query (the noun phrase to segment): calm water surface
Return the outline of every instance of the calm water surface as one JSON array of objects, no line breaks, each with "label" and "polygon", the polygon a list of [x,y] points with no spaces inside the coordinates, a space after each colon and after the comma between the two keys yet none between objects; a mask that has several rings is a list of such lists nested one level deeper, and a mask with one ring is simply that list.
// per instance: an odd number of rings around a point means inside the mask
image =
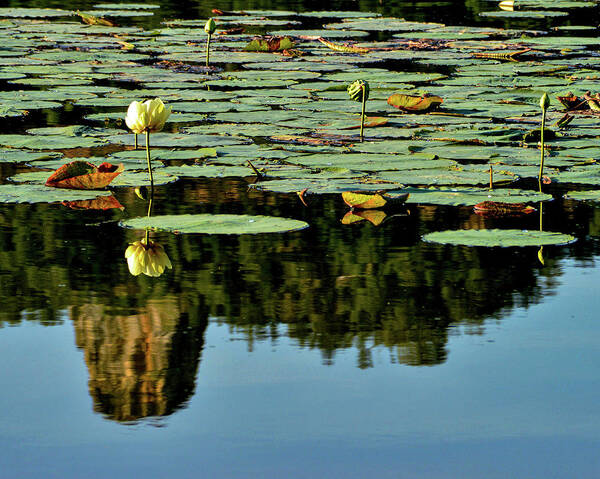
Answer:
[{"label": "calm water surface", "polygon": [[[313,197],[308,209],[293,196],[248,191],[246,180],[183,182],[159,188],[155,213],[219,212],[276,215],[306,220],[312,228],[291,234],[229,237],[157,234],[173,263],[173,270],[158,278],[131,277],[122,253],[138,236],[111,223],[119,214],[69,210],[59,205],[3,205],[0,209],[0,425],[0,478],[213,477],[567,478],[600,477],[599,341],[600,215],[595,205],[558,200],[544,207],[544,228],[575,234],[579,241],[569,246],[544,248],[545,265],[539,263],[537,248],[493,249],[441,246],[421,242],[422,234],[446,228],[485,227],[538,228],[539,216],[516,220],[484,220],[467,208],[416,207],[376,228],[372,224],[341,225],[345,209],[337,197]],[[474,23],[484,2],[334,2],[331,8],[372,10],[416,20]],[[198,17],[214,8],[272,8],[273,2],[208,2],[187,7],[164,1],[165,17]],[[127,188],[115,192],[131,216],[143,215],[146,207]],[[323,4],[294,2],[276,7],[309,10],[323,8]],[[14,6],[65,6],[50,2],[8,2]],[[14,173],[14,168],[2,165],[2,178]]]}]

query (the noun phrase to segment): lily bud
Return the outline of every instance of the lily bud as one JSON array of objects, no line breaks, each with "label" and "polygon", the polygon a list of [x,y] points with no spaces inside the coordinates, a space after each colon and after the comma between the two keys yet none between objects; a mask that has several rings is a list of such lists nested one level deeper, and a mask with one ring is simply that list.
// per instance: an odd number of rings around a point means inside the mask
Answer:
[{"label": "lily bud", "polygon": [[125,120],[126,124],[134,133],[139,134],[147,131],[152,132],[157,132],[162,130],[166,121],[171,113],[171,107],[166,107],[160,98],[157,98],[143,102],[133,101],[129,106]]},{"label": "lily bud", "polygon": [[212,35],[216,30],[216,24],[215,22],[211,17],[206,23],[204,27],[205,32],[209,35]]},{"label": "lily bud", "polygon": [[365,102],[369,97],[369,85],[367,81],[361,80],[357,80],[349,85],[347,89],[349,95],[352,100],[359,102],[363,102],[363,87],[364,89]]},{"label": "lily bud", "polygon": [[544,93],[540,99],[540,108],[541,106],[542,110],[546,110],[549,107],[550,103],[550,99],[546,92]]},{"label": "lily bud", "polygon": [[157,277],[163,274],[166,268],[172,269],[172,265],[164,249],[160,244],[150,241],[146,244],[144,240],[133,242],[125,251],[125,258],[127,259],[129,271],[132,275],[137,276],[142,273],[148,276]]}]

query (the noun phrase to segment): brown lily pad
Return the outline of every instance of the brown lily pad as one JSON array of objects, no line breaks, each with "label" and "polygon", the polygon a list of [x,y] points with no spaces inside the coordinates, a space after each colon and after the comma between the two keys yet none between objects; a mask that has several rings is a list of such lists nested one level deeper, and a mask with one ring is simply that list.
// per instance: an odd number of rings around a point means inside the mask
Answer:
[{"label": "brown lily pad", "polygon": [[91,190],[105,187],[124,170],[124,164],[115,165],[105,162],[98,166],[86,161],[77,160],[66,164],[57,169],[47,180],[45,186],[61,188]]}]

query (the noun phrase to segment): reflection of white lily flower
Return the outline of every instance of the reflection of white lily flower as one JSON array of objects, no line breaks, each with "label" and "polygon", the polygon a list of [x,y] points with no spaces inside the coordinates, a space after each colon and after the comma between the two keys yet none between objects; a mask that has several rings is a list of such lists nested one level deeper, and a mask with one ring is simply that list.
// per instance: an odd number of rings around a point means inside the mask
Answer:
[{"label": "reflection of white lily flower", "polygon": [[160,98],[156,98],[143,102],[133,101],[129,106],[125,120],[126,124],[133,132],[137,134],[145,132],[157,132],[162,130],[166,121],[171,113],[171,107],[166,107]]},{"label": "reflection of white lily flower", "polygon": [[137,276],[142,273],[148,276],[157,277],[164,273],[166,267],[172,270],[172,265],[164,249],[160,244],[150,241],[146,244],[145,239],[131,243],[125,252],[125,258],[127,259],[129,271],[132,275]]}]

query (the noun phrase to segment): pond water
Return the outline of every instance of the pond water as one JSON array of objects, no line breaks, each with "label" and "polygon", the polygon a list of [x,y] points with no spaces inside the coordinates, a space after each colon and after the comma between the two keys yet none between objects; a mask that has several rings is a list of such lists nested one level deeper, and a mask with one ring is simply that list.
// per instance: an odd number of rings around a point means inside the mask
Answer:
[{"label": "pond water", "polygon": [[[560,15],[488,17],[479,13],[500,11],[495,1],[456,2],[195,2],[157,1],[153,16],[117,16],[120,26],[138,29],[88,33],[74,19],[0,11],[0,35],[7,48],[0,55],[0,114],[0,382],[0,478],[205,477],[576,478],[600,476],[599,344],[600,214],[597,201],[600,117],[592,111],[574,112],[573,126],[550,140],[544,195],[537,194],[538,147],[523,148],[522,135],[540,125],[539,94],[551,93],[550,124],[566,113],[555,97],[571,89],[576,96],[598,92],[598,3],[549,2]],[[123,253],[144,231],[123,228],[118,221],[147,215],[148,203],[135,195],[134,187],[147,183],[143,151],[132,153],[133,138],[119,120],[140,89],[154,89],[176,112],[162,133],[153,133],[156,179],[153,215],[211,214],[262,215],[306,221],[305,230],[270,234],[180,234],[152,231],[151,240],[162,245],[173,266],[157,277],[131,275]],[[212,55],[215,69],[204,69],[204,22],[214,7],[226,11],[275,9],[308,12],[323,9],[372,12],[413,22],[438,22],[462,27],[425,33],[421,26],[366,27],[364,38],[344,29],[330,41],[376,48],[365,56],[331,51],[314,39],[295,38],[303,68],[284,72],[280,53],[251,53],[239,60],[235,57],[254,35],[286,29],[318,29],[341,18],[282,17],[270,11],[245,20],[247,31],[215,36]],[[125,208],[104,210],[48,199],[34,182],[67,160],[85,157],[120,163],[140,173],[107,192]],[[480,247],[424,242],[423,236],[437,231],[475,229],[540,230],[574,236],[556,246]],[[373,192],[388,184],[399,192],[411,187],[408,203],[350,217],[339,192],[356,187]],[[522,216],[482,216],[473,211],[474,197],[499,195],[509,187],[537,209]],[[346,85],[359,77],[371,82],[370,112],[389,123],[365,129],[365,142],[341,123],[357,123],[361,105],[347,98]],[[444,98],[438,115],[404,115],[384,102],[395,91],[420,95],[425,91]],[[520,62],[475,57],[475,52],[519,51],[525,29],[536,44]],[[64,1],[8,1],[11,8],[64,8]],[[181,172],[186,167],[212,166],[222,169],[201,175]],[[31,129],[86,124],[87,130],[31,131]],[[486,190],[489,164],[496,165],[494,192]],[[416,178],[387,162],[401,157]],[[76,2],[68,7],[90,12],[97,2]],[[265,176],[259,182],[245,162],[253,160]],[[299,92],[303,83],[314,86],[308,104]],[[235,84],[236,72],[260,72],[241,78],[252,86]],[[557,40],[549,41],[531,32],[560,32]],[[439,162],[432,177],[419,162]],[[449,171],[463,175],[459,185],[445,176]],[[188,74],[210,83],[191,86]],[[164,29],[163,19],[184,19]],[[574,190],[585,192],[591,200],[578,200]],[[199,19],[196,33],[185,20]],[[259,69],[255,54],[268,58]],[[132,61],[124,66],[116,53]]]}]

